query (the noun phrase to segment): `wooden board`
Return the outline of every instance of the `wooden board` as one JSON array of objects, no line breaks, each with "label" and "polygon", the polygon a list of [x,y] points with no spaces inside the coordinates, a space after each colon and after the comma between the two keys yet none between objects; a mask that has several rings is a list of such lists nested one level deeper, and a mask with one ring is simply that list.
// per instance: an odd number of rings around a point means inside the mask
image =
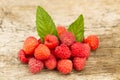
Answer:
[{"label": "wooden board", "polygon": [[[120,80],[120,1],[118,0],[67,0],[62,1],[60,0],[34,0],[36,1],[30,0],[0,0],[0,80]],[[100,44],[99,48],[95,51],[91,52],[91,55],[86,64],[86,66],[85,70],[81,71],[82,72],[73,71],[68,75],[63,75],[61,74],[57,71],[49,71],[45,69],[41,72],[37,74],[31,74],[28,70],[28,66],[20,63],[18,59],[17,58],[17,53],[20,48],[22,48],[23,42],[25,38],[31,35],[36,37],[39,38],[36,31],[35,24],[35,16],[36,8],[37,4],[42,6],[47,10],[54,20],[57,26],[58,25],[64,25],[64,26],[68,25],[73,21],[81,14],[83,14],[85,19],[85,37],[91,34],[97,34],[100,40]]]}]

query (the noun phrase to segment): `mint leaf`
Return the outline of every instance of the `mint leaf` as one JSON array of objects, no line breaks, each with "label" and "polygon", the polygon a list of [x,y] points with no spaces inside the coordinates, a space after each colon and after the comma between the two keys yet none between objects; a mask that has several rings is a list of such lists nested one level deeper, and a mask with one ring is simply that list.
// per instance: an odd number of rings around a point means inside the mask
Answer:
[{"label": "mint leaf", "polygon": [[68,26],[68,31],[72,32],[75,36],[77,41],[82,41],[84,36],[84,20],[83,15],[80,15],[72,24]]},{"label": "mint leaf", "polygon": [[36,17],[36,26],[38,34],[42,40],[43,41],[45,36],[47,35],[45,34],[51,34],[57,36],[57,32],[56,27],[52,19],[49,15],[42,7],[38,6],[37,8]]}]

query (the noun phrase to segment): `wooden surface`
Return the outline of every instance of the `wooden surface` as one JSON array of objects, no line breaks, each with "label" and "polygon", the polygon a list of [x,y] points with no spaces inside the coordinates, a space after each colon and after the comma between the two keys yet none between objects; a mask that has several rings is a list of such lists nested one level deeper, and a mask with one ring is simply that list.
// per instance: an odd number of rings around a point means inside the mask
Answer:
[{"label": "wooden surface", "polygon": [[[120,80],[120,0],[62,0],[31,0],[0,0],[0,80]],[[23,42],[25,38],[31,35],[36,37],[39,38],[35,29],[35,16],[36,8],[37,4],[42,6],[47,10],[54,20],[56,24],[57,25],[61,24],[62,25],[68,25],[74,20],[82,13],[84,15],[85,21],[85,36],[89,35],[90,34],[97,34],[100,40],[100,44],[99,48],[95,51],[90,53],[92,54],[91,55],[86,64],[86,66],[85,70],[81,71],[82,72],[73,71],[68,75],[63,75],[57,72],[58,71],[53,71],[43,70],[43,71],[39,73],[34,75],[29,72],[28,70],[28,66],[20,63],[17,58],[17,53],[20,48],[22,48]]]}]

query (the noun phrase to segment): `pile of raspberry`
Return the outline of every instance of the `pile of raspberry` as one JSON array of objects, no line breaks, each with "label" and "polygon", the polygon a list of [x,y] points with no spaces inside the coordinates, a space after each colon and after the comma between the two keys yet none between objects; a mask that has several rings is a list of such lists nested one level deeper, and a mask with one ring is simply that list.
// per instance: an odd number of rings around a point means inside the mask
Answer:
[{"label": "pile of raspberry", "polygon": [[68,74],[74,69],[78,71],[80,71],[84,69],[85,67],[86,61],[89,57],[90,55],[90,51],[96,50],[98,48],[99,42],[98,37],[95,35],[91,35],[86,38],[86,40],[84,37],[82,42],[77,42],[75,36],[70,32],[62,26],[58,26],[57,28],[58,36],[57,38],[55,35],[48,34],[44,37],[44,41],[43,41],[40,39],[37,40],[35,37],[31,36],[27,38],[24,42],[23,47],[18,53],[18,58],[22,63],[27,64],[28,64],[29,71],[34,74],[39,72],[44,68],[48,69],[49,70],[57,70],[61,73],[64,74]]}]

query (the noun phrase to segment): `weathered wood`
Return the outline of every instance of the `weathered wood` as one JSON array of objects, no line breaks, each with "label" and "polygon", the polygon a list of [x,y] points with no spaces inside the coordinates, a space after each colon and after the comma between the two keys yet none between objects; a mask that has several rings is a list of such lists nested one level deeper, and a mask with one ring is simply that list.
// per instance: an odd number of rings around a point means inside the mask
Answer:
[{"label": "weathered wood", "polygon": [[[25,0],[0,0],[0,80],[120,80],[120,8],[120,1],[118,0],[66,0],[63,1],[59,0]],[[17,58],[17,54],[18,50],[23,47],[22,46],[23,42],[26,37],[31,35],[35,36],[39,38],[36,31],[35,30],[35,16],[36,8],[37,4],[42,6],[47,10],[54,20],[57,26],[59,24],[64,25],[68,25],[82,13],[84,15],[85,19],[85,37],[90,34],[97,34],[100,40],[100,44],[99,48],[95,51],[91,52],[91,57],[87,60],[86,67],[83,71],[79,72],[73,70],[70,75],[63,75],[54,70],[55,71],[49,71],[45,69],[41,72],[35,75],[31,74],[28,70],[28,66],[20,63]]]}]

